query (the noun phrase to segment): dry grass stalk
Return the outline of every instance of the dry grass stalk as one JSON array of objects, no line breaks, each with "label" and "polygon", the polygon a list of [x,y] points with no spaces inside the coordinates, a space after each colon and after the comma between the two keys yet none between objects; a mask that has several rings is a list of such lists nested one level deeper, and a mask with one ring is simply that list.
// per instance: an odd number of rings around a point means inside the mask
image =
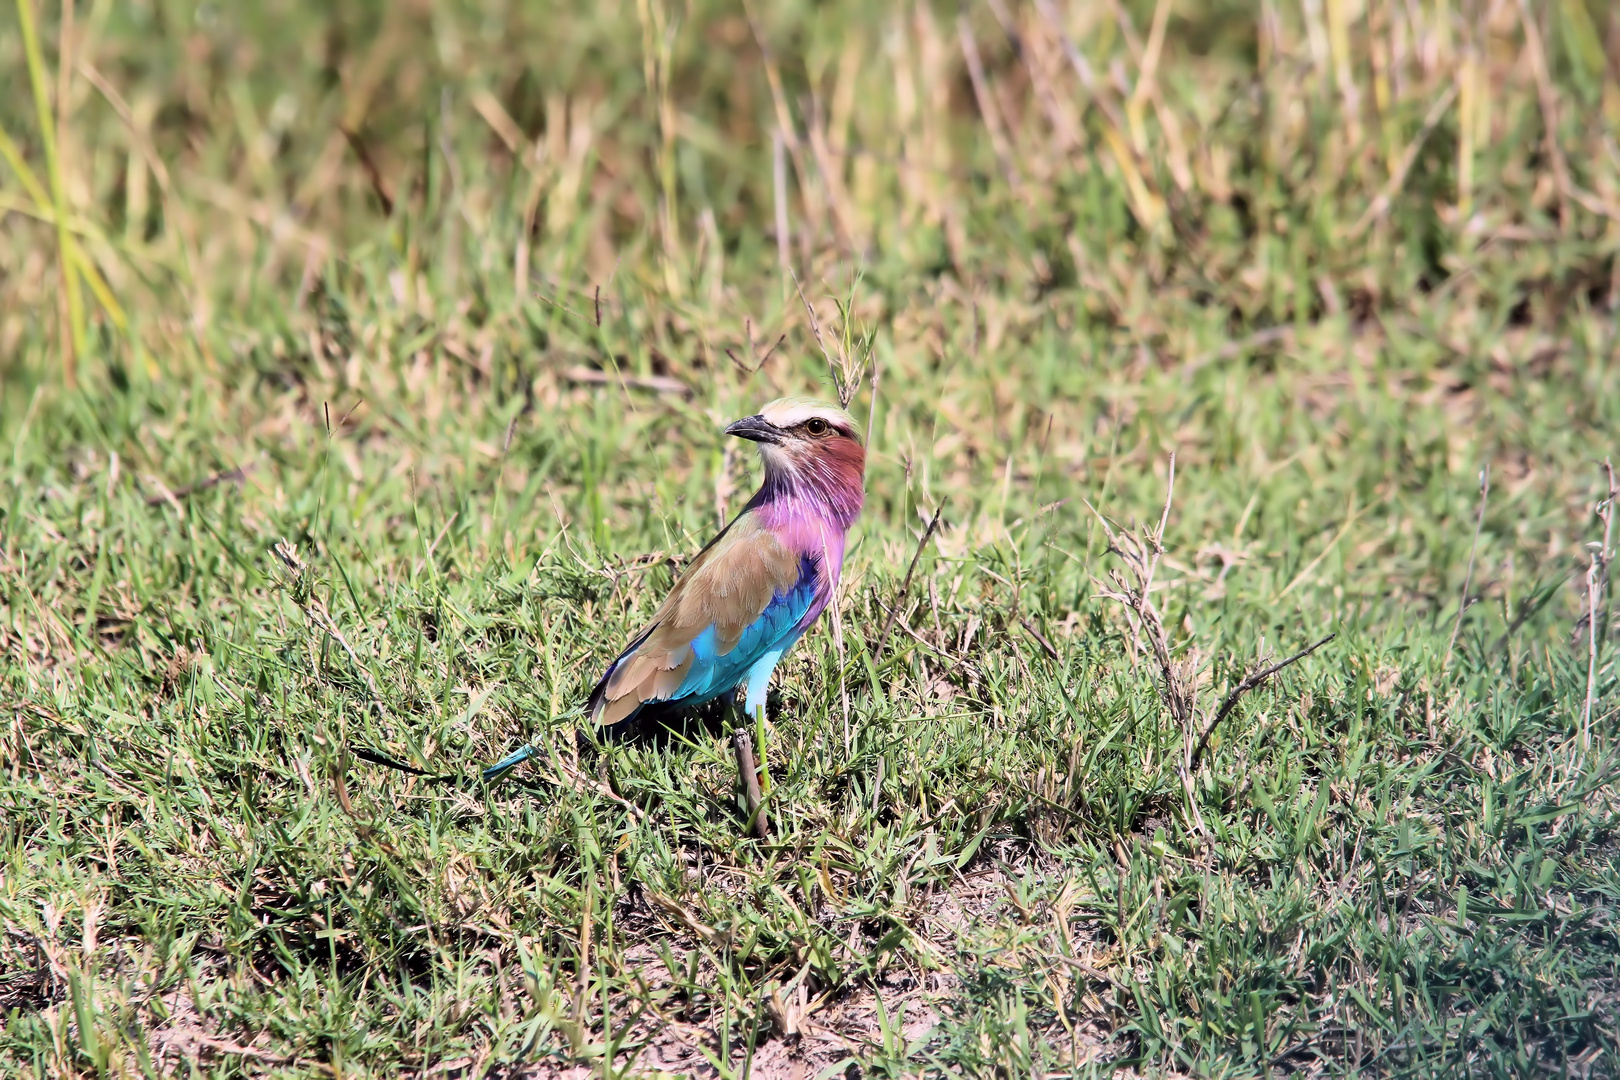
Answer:
[{"label": "dry grass stalk", "polygon": [[[69,208],[57,140],[56,119],[52,115],[46,87],[44,65],[30,0],[18,0],[17,13],[50,185],[51,206],[57,233],[57,264],[61,289],[59,308],[60,343],[64,382],[71,388],[76,382],[76,359],[86,351],[82,301],[73,260],[74,247],[69,230]],[[60,47],[65,55],[71,36],[71,26],[64,24]],[[58,90],[65,84],[66,69]]]},{"label": "dry grass stalk", "polygon": [[772,133],[773,161],[773,190],[776,239],[779,267],[784,276],[792,275],[790,247],[791,240],[787,196],[786,163],[786,143],[783,130],[777,127]]},{"label": "dry grass stalk", "polygon": [[872,652],[874,666],[880,659],[887,640],[900,613],[904,609],[917,565],[921,555],[938,527],[944,507],[943,500],[933,514],[919,540],[902,583],[901,589],[889,612]]},{"label": "dry grass stalk", "polygon": [[1452,105],[1458,94],[1458,88],[1454,83],[1446,89],[1430,108],[1417,134],[1411,139],[1392,171],[1389,179],[1351,229],[1348,238],[1354,240],[1362,236],[1371,225],[1380,220],[1388,213],[1395,197],[1401,190],[1427,139]]},{"label": "dry grass stalk", "polygon": [[1489,494],[1489,463],[1482,468],[1480,475],[1480,499],[1469,559],[1461,594],[1459,598],[1457,615],[1442,667],[1448,667],[1452,656],[1464,614],[1468,606],[1468,592],[1476,559],[1478,543]]},{"label": "dry grass stalk", "polygon": [[273,552],[292,574],[292,596],[312,625],[330,635],[346,653],[355,669],[363,677],[370,692],[373,705],[380,717],[387,719],[387,712],[381,693],[369,667],[363,663],[336,623],[323,600],[314,591],[306,565],[290,542],[283,540],[274,544]]},{"label": "dry grass stalk", "polygon": [[965,15],[958,15],[957,25],[962,53],[977,105],[998,164],[1009,186],[1015,190],[1020,190],[1020,181],[1014,161],[1012,148],[1004,130],[999,110],[990,91],[988,80],[969,20]]},{"label": "dry grass stalk", "polygon": [[1235,706],[1244,694],[1260,685],[1268,678],[1311,654],[1338,636],[1331,633],[1283,660],[1265,667],[1246,676],[1231,690],[1208,721],[1188,760],[1188,771],[1195,770],[1215,730]]},{"label": "dry grass stalk", "polygon": [[1101,514],[1096,514],[1109,542],[1108,550],[1124,563],[1127,573],[1109,570],[1111,587],[1098,582],[1101,596],[1119,603],[1132,614],[1139,633],[1145,635],[1157,661],[1163,681],[1162,692],[1173,719],[1188,734],[1193,718],[1195,694],[1188,674],[1174,657],[1162,619],[1150,596],[1157,568],[1164,554],[1162,539],[1173,502],[1176,457],[1171,454],[1165,504],[1157,527],[1140,526],[1135,533],[1116,530]]},{"label": "dry grass stalk", "polygon": [[1525,37],[1525,46],[1535,78],[1544,127],[1544,143],[1557,185],[1560,224],[1567,227],[1569,223],[1568,201],[1572,190],[1572,184],[1566,159],[1558,139],[1558,99],[1549,72],[1547,60],[1535,12],[1527,0],[1519,0],[1518,8]]},{"label": "dry grass stalk", "polygon": [[1201,833],[1206,833],[1190,781],[1216,728],[1231,712],[1242,697],[1274,675],[1311,654],[1337,636],[1330,634],[1280,662],[1268,664],[1262,655],[1258,668],[1238,682],[1214,710],[1201,712],[1206,721],[1201,726],[1196,673],[1190,660],[1176,658],[1161,615],[1151,597],[1156,571],[1165,553],[1163,538],[1173,503],[1175,476],[1175,454],[1170,457],[1164,506],[1157,526],[1140,526],[1134,531],[1119,530],[1092,507],[1108,539],[1108,550],[1124,563],[1125,572],[1110,570],[1108,584],[1095,580],[1101,597],[1117,602],[1130,614],[1134,631],[1147,640],[1159,668],[1162,699],[1182,733],[1182,755],[1177,769],[1187,798],[1189,813]]},{"label": "dry grass stalk", "polygon": [[1064,31],[1061,17],[1049,0],[1036,0],[1036,7],[1058,42],[1090,104],[1095,105],[1103,118],[1103,135],[1126,183],[1132,210],[1145,230],[1153,232],[1169,210],[1165,200],[1151,184],[1152,166],[1125,137],[1131,127],[1118,106],[1110,98],[1084,55]]},{"label": "dry grass stalk", "polygon": [[813,306],[805,295],[796,275],[792,278],[806,312],[809,327],[826,363],[835,386],[840,406],[847,409],[859,391],[861,383],[872,368],[872,353],[876,338],[876,329],[857,325],[854,311],[855,295],[860,280],[858,273],[851,283],[849,294],[845,300],[835,300],[840,317],[839,334],[831,339],[824,335]]},{"label": "dry grass stalk", "polygon": [[1615,500],[1620,495],[1611,459],[1605,459],[1603,466],[1606,483],[1606,496],[1597,505],[1595,512],[1604,525],[1602,542],[1589,544],[1590,561],[1586,576],[1588,603],[1587,621],[1588,639],[1588,668],[1582,716],[1582,749],[1590,749],[1592,742],[1591,724],[1596,692],[1600,638],[1607,630],[1609,570],[1612,554],[1612,525]]}]

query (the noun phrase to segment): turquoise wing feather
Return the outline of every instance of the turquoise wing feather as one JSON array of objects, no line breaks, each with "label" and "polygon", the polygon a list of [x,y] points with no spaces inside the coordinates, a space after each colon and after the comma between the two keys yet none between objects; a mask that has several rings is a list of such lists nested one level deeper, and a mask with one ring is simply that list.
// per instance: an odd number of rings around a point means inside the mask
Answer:
[{"label": "turquoise wing feather", "polygon": [[651,623],[615,660],[591,694],[586,709],[597,723],[610,726],[625,720],[647,703],[681,701],[696,704],[730,691],[771,650],[784,648],[796,637],[825,583],[817,560],[787,546],[754,515],[746,511],[697,556],[655,614]]},{"label": "turquoise wing feather", "polygon": [[[658,700],[704,702],[738,687],[762,658],[780,655],[796,641],[803,628],[799,625],[816,599],[820,579],[813,562],[805,559],[799,579],[788,592],[775,594],[759,617],[745,628],[733,648],[722,654],[717,652],[718,632],[713,624],[691,641],[692,662],[682,683],[669,698]],[[523,746],[481,772],[486,781],[495,781],[535,754],[533,746]],[[605,674],[603,684],[611,678],[616,667],[645,641],[650,629],[642,634]]]},{"label": "turquoise wing feather", "polygon": [[715,626],[708,627],[691,642],[693,662],[683,682],[667,700],[707,700],[731,690],[744,680],[752,667],[767,653],[784,651],[798,636],[799,624],[815,600],[818,576],[811,561],[806,559],[799,579],[788,592],[775,594],[759,617],[745,628],[731,649],[723,653],[717,653],[718,635]]}]

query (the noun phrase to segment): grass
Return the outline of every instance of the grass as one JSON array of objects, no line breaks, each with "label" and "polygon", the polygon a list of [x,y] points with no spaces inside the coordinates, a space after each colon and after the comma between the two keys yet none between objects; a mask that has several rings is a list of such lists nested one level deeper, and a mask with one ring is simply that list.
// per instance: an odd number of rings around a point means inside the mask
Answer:
[{"label": "grass", "polygon": [[[0,33],[9,169],[0,188],[0,718],[0,1063],[21,1075],[496,1075],[1620,1075],[1615,669],[1603,511],[1620,412],[1620,22],[1600,4],[1366,0],[914,6],[629,2],[526,11],[496,3],[230,5],[99,1],[75,11],[25,2],[38,21],[38,68]],[[784,663],[771,707],[772,841],[751,840],[723,727],[604,747],[576,741],[578,702],[684,561],[748,495],[756,467],[718,429],[781,392],[834,392],[820,340],[872,424],[868,495],[839,606]],[[1166,628],[1169,686],[1143,622],[1108,531],[1161,520],[1173,452],[1176,481],[1150,600]],[[1333,633],[1334,641],[1241,699],[1192,770],[1174,690],[1208,713],[1248,671]],[[497,787],[471,777],[525,739],[542,752]],[[365,750],[464,779],[437,784],[365,763]],[[49,318],[81,276],[91,287],[80,314]]]}]

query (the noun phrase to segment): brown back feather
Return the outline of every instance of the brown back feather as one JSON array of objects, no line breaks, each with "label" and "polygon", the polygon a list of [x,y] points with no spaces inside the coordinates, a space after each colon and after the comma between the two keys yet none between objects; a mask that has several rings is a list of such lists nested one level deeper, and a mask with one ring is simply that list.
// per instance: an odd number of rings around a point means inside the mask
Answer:
[{"label": "brown back feather", "polygon": [[787,593],[799,580],[800,558],[747,514],[737,520],[697,556],[655,614],[641,644],[623,655],[596,697],[592,714],[597,723],[610,725],[627,718],[642,702],[666,699],[679,688],[694,662],[691,642],[711,626],[715,627],[717,655],[724,655],[734,648],[745,630],[760,617],[777,593]]}]

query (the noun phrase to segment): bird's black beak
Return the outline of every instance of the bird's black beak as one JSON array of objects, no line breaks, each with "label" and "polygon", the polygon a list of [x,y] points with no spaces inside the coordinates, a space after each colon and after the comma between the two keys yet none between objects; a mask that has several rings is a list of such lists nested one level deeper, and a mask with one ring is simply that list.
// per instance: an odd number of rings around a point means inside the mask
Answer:
[{"label": "bird's black beak", "polygon": [[725,429],[727,434],[765,444],[775,444],[782,441],[781,431],[758,414],[735,421]]}]

